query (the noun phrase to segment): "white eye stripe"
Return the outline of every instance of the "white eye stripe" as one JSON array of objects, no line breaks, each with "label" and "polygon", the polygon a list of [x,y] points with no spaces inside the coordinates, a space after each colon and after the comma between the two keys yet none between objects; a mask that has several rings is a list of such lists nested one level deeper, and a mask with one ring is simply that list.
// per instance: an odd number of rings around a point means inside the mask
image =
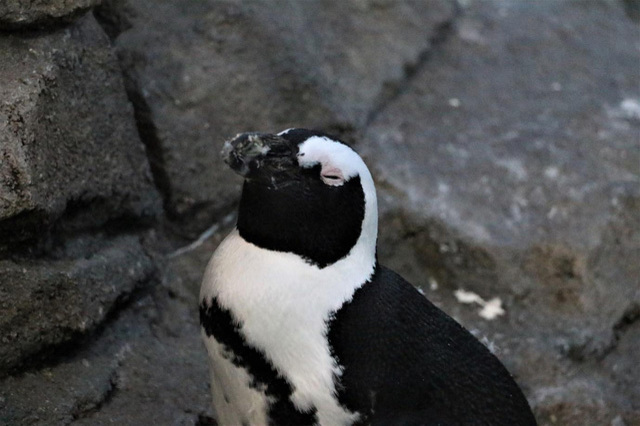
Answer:
[{"label": "white eye stripe", "polygon": [[[318,164],[322,164],[323,174],[328,175],[338,174],[347,179],[360,174],[360,170],[366,170],[366,167],[357,153],[347,146],[341,143],[332,140],[324,136],[314,136],[309,138],[300,145],[298,157],[300,165],[305,168],[314,166]],[[337,173],[327,173],[329,170],[337,170]]]},{"label": "white eye stripe", "polygon": [[[308,168],[321,165],[321,179],[326,185],[335,186],[341,186],[347,181],[354,177],[359,176],[365,193],[365,197],[370,204],[376,204],[375,187],[368,169],[363,161],[355,151],[346,145],[324,136],[312,136],[299,145],[298,162],[302,168]],[[338,175],[338,180],[333,177]],[[377,225],[377,215],[376,217],[376,227]]]}]

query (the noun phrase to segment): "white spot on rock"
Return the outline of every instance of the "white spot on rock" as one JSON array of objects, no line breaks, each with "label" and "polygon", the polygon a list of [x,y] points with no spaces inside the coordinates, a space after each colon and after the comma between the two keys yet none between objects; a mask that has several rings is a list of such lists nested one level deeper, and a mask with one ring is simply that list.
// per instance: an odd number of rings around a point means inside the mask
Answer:
[{"label": "white spot on rock", "polygon": [[459,302],[464,304],[479,303],[479,304],[485,302],[480,296],[475,293],[459,289],[454,292],[454,295]]},{"label": "white spot on rock", "polygon": [[[624,98],[618,106],[614,107],[608,106],[610,105],[605,105],[606,111],[611,118],[616,119],[640,119],[640,100],[632,98]],[[621,123],[618,123],[619,128]],[[615,126],[615,119],[614,124]]]},{"label": "white spot on rock", "polygon": [[619,107],[620,109],[626,117],[640,119],[640,103],[637,99],[627,98],[621,102]]},{"label": "white spot on rock", "polygon": [[478,314],[483,318],[489,320],[493,320],[499,316],[504,315],[505,311],[502,307],[502,302],[500,298],[496,297],[484,303],[484,305]]},{"label": "white spot on rock", "polygon": [[556,179],[559,175],[559,170],[557,167],[553,166],[548,166],[544,171],[544,176],[547,178],[552,179]]},{"label": "white spot on rock", "polygon": [[430,290],[434,291],[438,289],[438,283],[433,277],[429,277],[428,281]]},{"label": "white spot on rock", "polygon": [[496,297],[488,301],[486,301],[476,293],[461,289],[454,291],[454,295],[459,302],[465,304],[477,304],[482,307],[478,315],[487,320],[492,320],[505,314],[505,311],[502,306],[502,302],[500,298]]},{"label": "white spot on rock", "polygon": [[439,193],[444,194],[448,194],[450,191],[450,186],[447,184],[443,182],[438,182],[437,186],[438,190]]},{"label": "white spot on rock", "polygon": [[457,108],[461,106],[461,101],[457,98],[452,98],[448,100],[448,104],[452,107],[455,108]]}]

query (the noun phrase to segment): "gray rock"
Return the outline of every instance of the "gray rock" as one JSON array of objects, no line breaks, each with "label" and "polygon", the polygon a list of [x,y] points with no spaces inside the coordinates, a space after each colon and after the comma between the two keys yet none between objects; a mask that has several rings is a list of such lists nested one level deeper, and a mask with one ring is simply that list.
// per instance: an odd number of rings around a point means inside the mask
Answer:
[{"label": "gray rock", "polygon": [[627,404],[621,408],[619,416],[611,422],[612,426],[635,425],[640,424],[640,373],[636,366],[636,357],[632,354],[637,353],[637,349],[640,345],[640,322],[637,318],[640,314],[640,306],[636,306],[635,311],[629,311],[615,329],[616,337],[616,345],[603,361],[604,366],[622,393],[627,396]]},{"label": "gray rock", "polygon": [[79,228],[98,227],[114,218],[149,216],[160,212],[160,199],[153,185],[144,147],[137,134],[131,106],[126,97],[119,66],[107,37],[91,15],[71,26],[48,34],[38,34],[27,37],[11,34],[0,36],[0,134],[0,253],[9,245],[37,236],[67,210],[67,216],[77,222]]},{"label": "gray rock", "polygon": [[101,3],[102,0],[3,0],[0,4],[0,30],[12,30],[30,28],[40,28],[69,23],[76,19],[82,14],[91,8]]},{"label": "gray rock", "polygon": [[153,279],[155,266],[150,257],[145,254],[138,237],[118,237],[93,253],[85,253],[84,257],[23,261],[0,260],[0,343],[0,375],[11,371],[26,361],[42,360],[55,351],[61,344],[70,342],[91,332],[120,304],[133,292]]},{"label": "gray rock", "polygon": [[[240,184],[216,157],[221,140],[241,130],[275,130],[293,125],[323,127],[346,136],[362,132],[360,147],[377,180],[381,210],[380,259],[423,289],[425,294],[489,346],[514,374],[533,406],[541,425],[640,424],[637,348],[640,341],[640,216],[639,137],[640,133],[639,52],[634,44],[619,41],[639,40],[640,28],[625,16],[622,2],[575,2],[467,1],[453,33],[442,29],[454,14],[449,2],[291,2],[273,9],[267,2],[154,2],[111,0],[99,9],[100,22],[115,41],[140,132],[171,217],[200,229],[235,202]],[[85,22],[69,32],[0,39],[0,54],[13,48],[12,67],[0,65],[0,74],[33,81],[25,86],[0,83],[0,90],[25,90],[10,104],[30,123],[46,126],[44,110],[59,102],[71,110],[75,95],[82,111],[94,111],[88,99],[113,99],[129,130],[103,144],[90,144],[83,154],[49,166],[47,178],[27,186],[34,196],[21,196],[25,182],[35,179],[46,161],[24,164],[21,145],[11,144],[12,163],[0,161],[1,215],[5,236],[57,222],[46,258],[1,260],[1,318],[18,318],[17,306],[29,321],[0,322],[1,336],[14,337],[11,330],[24,330],[25,341],[2,346],[2,363],[18,365],[25,356],[56,355],[43,367],[39,364],[0,380],[0,424],[189,424],[210,413],[207,366],[197,324],[197,297],[202,271],[224,231],[176,257],[154,258],[161,267],[159,286],[133,291],[155,275],[147,251],[170,252],[162,227],[146,236],[143,251],[136,237],[112,237],[112,218],[138,218],[157,207],[141,145],[135,142],[130,110],[119,88],[94,96],[103,68],[118,74],[112,58],[89,76],[88,53],[108,44],[89,17]],[[462,288],[489,300],[498,297],[505,312],[490,321],[478,304],[462,304],[453,293]],[[24,53],[51,36],[50,60]],[[7,122],[0,135],[28,134],[19,119]],[[48,140],[58,133],[48,130],[19,140]],[[95,153],[109,146],[117,161],[110,162]],[[84,129],[102,128],[105,120],[88,121]],[[126,223],[133,232],[139,232],[139,222]],[[81,334],[83,344],[65,346]],[[46,295],[56,296],[47,312]],[[81,38],[95,41],[87,51]],[[133,292],[125,306],[118,299]],[[88,95],[79,87],[94,87]],[[69,152],[83,149],[79,142]]]},{"label": "gray rock", "polygon": [[[428,296],[479,336],[487,337],[523,387],[542,423],[575,425],[607,424],[621,412],[625,422],[638,418],[637,394],[622,377],[635,377],[634,352],[618,349],[626,346],[627,334],[619,331],[640,300],[640,216],[640,152],[638,148],[640,129],[640,52],[634,44],[618,40],[639,40],[639,26],[626,17],[621,3],[559,2],[469,2],[458,23],[456,34],[441,45],[410,82],[404,92],[386,106],[368,128],[361,148],[377,179],[383,214],[380,257],[423,288]],[[491,321],[479,316],[480,306],[460,303],[453,293],[459,289],[475,292],[486,301],[498,296],[506,313]],[[616,357],[617,377],[610,374],[609,357]]]},{"label": "gray rock", "polygon": [[51,366],[0,380],[0,424],[15,425],[50,425],[54,424],[91,425],[145,425],[149,424],[194,426],[200,416],[211,416],[208,363],[205,349],[201,341],[197,309],[199,286],[202,272],[213,250],[228,231],[227,227],[196,249],[171,259],[162,259],[162,281],[149,291],[135,293],[127,308],[119,311],[88,344],[65,353],[64,361]]},{"label": "gray rock", "polygon": [[239,132],[255,129],[275,131],[293,126],[319,127],[347,134],[366,121],[370,112],[393,91],[392,84],[406,78],[407,70],[424,58],[442,29],[455,16],[453,2],[447,0],[403,2],[374,1],[352,2],[279,2],[277,7],[267,1],[235,3],[211,1],[192,2],[174,1],[159,4],[142,0],[108,2],[98,13],[111,33],[130,27],[116,37],[115,42],[142,128],[142,132],[153,158],[154,173],[164,193],[168,214],[197,229],[203,229],[238,199],[240,179],[228,173],[217,156],[223,141]]}]

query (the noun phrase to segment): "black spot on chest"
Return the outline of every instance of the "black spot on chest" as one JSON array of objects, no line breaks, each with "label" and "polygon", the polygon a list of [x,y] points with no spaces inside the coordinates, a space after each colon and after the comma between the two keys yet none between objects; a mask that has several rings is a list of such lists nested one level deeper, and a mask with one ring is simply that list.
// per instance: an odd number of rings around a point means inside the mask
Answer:
[{"label": "black spot on chest", "polygon": [[320,172],[318,167],[301,170],[299,176],[289,184],[281,188],[270,188],[249,181],[245,182],[239,209],[237,228],[243,239],[260,247],[277,251],[296,253],[311,263],[322,268],[339,260],[347,255],[360,236],[365,210],[365,199],[359,176],[351,178],[341,186],[335,187],[324,184],[317,176]]},{"label": "black spot on chest", "polygon": [[269,424],[274,425],[312,425],[316,423],[316,409],[309,412],[302,412],[296,409],[290,399],[292,392],[292,387],[275,369],[260,351],[248,345],[240,333],[238,325],[234,322],[231,313],[227,310],[220,307],[215,298],[208,304],[203,300],[200,305],[200,322],[207,336],[211,336],[228,350],[232,355],[231,362],[235,365],[245,369],[252,378],[251,386],[256,389],[264,389],[266,395],[273,398],[274,402],[270,404],[268,411]]}]

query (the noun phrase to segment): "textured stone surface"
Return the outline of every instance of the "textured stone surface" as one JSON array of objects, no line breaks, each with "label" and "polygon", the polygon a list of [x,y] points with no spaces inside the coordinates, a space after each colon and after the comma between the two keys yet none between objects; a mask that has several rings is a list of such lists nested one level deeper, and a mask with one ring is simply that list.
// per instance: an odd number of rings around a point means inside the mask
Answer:
[{"label": "textured stone surface", "polygon": [[207,357],[200,337],[197,309],[197,297],[201,275],[201,269],[227,229],[197,249],[174,259],[162,258],[162,282],[149,290],[136,293],[128,308],[120,311],[106,324],[98,335],[80,348],[67,352],[51,366],[0,380],[0,425],[137,425],[158,424],[194,426],[200,416],[211,416]]},{"label": "textured stone surface", "polygon": [[21,366],[41,363],[45,358],[93,331],[133,291],[151,280],[155,265],[143,249],[137,236],[125,236],[143,227],[142,219],[161,213],[160,198],[153,184],[145,151],[136,131],[132,108],[127,99],[118,63],[106,35],[91,14],[68,27],[47,33],[0,35],[0,170],[0,301],[2,308],[0,318],[0,376]]},{"label": "textured stone surface", "polygon": [[[403,94],[388,106],[368,128],[361,148],[377,176],[384,213],[380,255],[465,325],[491,341],[524,388],[542,424],[608,424],[619,416],[628,424],[638,424],[640,413],[638,394],[640,377],[624,350],[633,340],[640,302],[640,143],[640,50],[633,43],[621,44],[618,40],[640,40],[639,27],[626,17],[620,3],[513,2],[470,2],[457,24],[457,33],[420,69]],[[454,290],[473,291],[486,300],[499,297],[507,314],[490,322],[479,316],[480,306],[458,303]]]},{"label": "textured stone surface", "polygon": [[[66,358],[64,362],[52,367],[6,379],[0,385],[0,424],[15,425],[108,425],[112,424],[131,425],[164,424],[193,426],[200,414],[209,414],[209,392],[206,378],[208,374],[206,357],[202,349],[195,317],[181,304],[180,315],[164,321],[180,321],[181,333],[168,333],[162,325],[154,324],[160,315],[154,297],[148,296],[136,302],[134,307],[125,312],[88,347]],[[165,300],[174,305],[176,301],[165,296]],[[171,313],[175,314],[177,309],[173,308]]]},{"label": "textured stone surface", "polygon": [[[516,376],[542,425],[640,425],[640,378],[636,366],[640,332],[640,86],[640,29],[627,2],[581,2],[463,1],[452,32],[441,27],[456,14],[447,2],[291,2],[280,8],[265,2],[152,2],[112,0],[98,8],[99,20],[115,43],[135,112],[126,104],[120,84],[108,85],[100,70],[87,71],[88,53],[108,44],[91,19],[60,33],[2,36],[0,46],[17,50],[53,39],[36,54],[12,55],[12,68],[0,62],[0,74],[31,81],[28,85],[0,84],[3,93],[19,93],[20,103],[20,116],[53,130],[41,112],[61,101],[65,109],[90,110],[96,99],[112,99],[123,119],[87,121],[84,129],[102,129],[108,123],[129,126],[99,149],[115,146],[106,156],[95,155],[95,145],[48,170],[50,179],[36,180],[27,189],[38,196],[19,198],[15,185],[5,190],[12,169],[0,161],[4,238],[0,238],[0,264],[10,271],[15,294],[0,297],[0,330],[11,305],[31,309],[26,335],[41,327],[41,348],[22,371],[0,379],[0,425],[197,424],[198,417],[210,415],[207,364],[197,325],[197,294],[205,264],[227,229],[176,257],[167,256],[183,243],[160,222],[148,224],[137,219],[155,203],[143,151],[131,126],[133,113],[174,229],[200,230],[229,207],[239,193],[238,180],[216,158],[222,139],[239,131],[274,130],[291,125],[319,126],[356,139],[377,180],[381,210],[380,259],[423,289],[426,295],[485,342]],[[498,297],[505,312],[492,320],[482,317],[479,304],[461,304],[453,292],[464,288],[488,300]],[[52,320],[43,321],[38,308],[46,293],[74,302],[67,308],[59,303]],[[21,230],[47,228],[51,238],[36,251]],[[17,359],[28,341],[2,348],[5,358]],[[158,286],[138,285],[151,271],[158,264]],[[18,119],[12,125],[22,133],[0,129],[0,137],[27,134]],[[6,237],[22,242],[18,255],[7,249]],[[118,72],[111,56],[102,67],[112,76]],[[50,140],[57,131],[40,136],[18,140]],[[29,165],[21,167],[32,180],[39,175]],[[140,164],[138,178],[130,179],[132,164]],[[66,74],[59,59],[75,65]],[[125,304],[117,298],[135,289]],[[96,81],[108,88],[104,93],[95,90]],[[41,65],[52,64],[54,72],[45,73]]]},{"label": "textured stone surface", "polygon": [[76,24],[49,34],[39,34],[26,37],[7,33],[0,37],[0,140],[0,253],[10,244],[36,236],[67,211],[82,227],[102,225],[111,219],[126,216],[133,217],[157,214],[160,206],[158,194],[153,185],[145,152],[136,131],[131,107],[126,98],[118,64],[107,37],[91,15]]},{"label": "textured stone surface", "polygon": [[218,155],[221,141],[247,129],[278,130],[293,126],[321,127],[347,133],[366,121],[368,115],[391,89],[385,85],[405,79],[405,73],[429,51],[432,39],[454,15],[453,1],[412,2],[365,1],[361,2],[279,2],[277,7],[266,1],[237,3],[212,1],[194,2],[176,1],[159,4],[142,0],[108,2],[98,14],[115,35],[120,27],[128,28],[114,39],[128,81],[130,94],[136,106],[147,144],[152,147],[152,166],[165,197],[165,206],[170,216],[183,218],[184,225],[204,229],[214,215],[228,208],[237,198],[240,180],[223,170]]},{"label": "textured stone surface", "polygon": [[100,4],[101,0],[3,0],[0,4],[0,29],[11,30],[30,28],[40,28],[54,25],[65,24],[71,22],[83,13],[92,7]]},{"label": "textured stone surface", "polygon": [[55,260],[21,261],[0,260],[0,305],[2,312],[0,319],[0,374],[10,371],[26,360],[33,358],[44,359],[49,351],[90,332],[107,317],[110,312],[136,289],[142,286],[152,279],[155,266],[149,257],[145,254],[137,237],[120,237],[95,253],[86,253],[80,258],[64,258]]}]

